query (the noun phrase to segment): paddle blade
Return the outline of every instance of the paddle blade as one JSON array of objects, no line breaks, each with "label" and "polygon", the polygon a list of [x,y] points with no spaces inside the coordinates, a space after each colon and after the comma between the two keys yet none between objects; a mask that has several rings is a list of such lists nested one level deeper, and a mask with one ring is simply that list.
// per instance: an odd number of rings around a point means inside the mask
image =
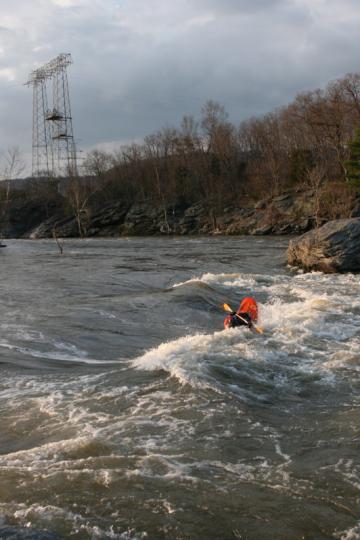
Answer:
[{"label": "paddle blade", "polygon": [[222,306],[224,310],[228,312],[233,313],[233,311],[229,305],[225,303]]},{"label": "paddle blade", "polygon": [[265,333],[264,332],[263,328],[253,325],[253,327],[256,331],[257,333],[261,334]]}]

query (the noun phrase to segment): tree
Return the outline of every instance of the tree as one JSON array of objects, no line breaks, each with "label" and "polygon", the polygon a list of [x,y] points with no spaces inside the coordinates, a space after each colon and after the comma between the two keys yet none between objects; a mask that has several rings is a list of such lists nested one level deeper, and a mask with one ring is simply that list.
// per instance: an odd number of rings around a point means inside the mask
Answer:
[{"label": "tree", "polygon": [[319,227],[321,223],[321,219],[320,215],[321,209],[321,200],[322,186],[326,179],[326,169],[323,162],[319,161],[318,163],[314,164],[314,166],[308,169],[308,181],[314,192],[314,216],[316,227]]},{"label": "tree", "polygon": [[348,144],[349,149],[350,153],[350,159],[345,162],[345,166],[347,171],[347,178],[350,186],[359,194],[360,192],[360,127],[356,131],[355,136]]},{"label": "tree", "polygon": [[352,112],[356,112],[356,115],[359,119],[360,115],[360,73],[348,73],[345,77],[337,82],[342,88],[345,98],[352,104]]},{"label": "tree", "polygon": [[168,219],[168,208],[169,204],[173,203],[175,198],[175,176],[172,164],[176,150],[177,138],[177,133],[175,129],[171,128],[163,128],[162,130],[152,135],[146,137],[144,141],[144,155],[149,168],[150,177],[153,177],[154,181],[153,184],[155,188],[155,196],[162,209],[165,227],[168,234],[172,231]]},{"label": "tree", "polygon": [[97,178],[99,182],[102,182],[106,174],[106,172],[110,170],[112,166],[112,155],[104,151],[97,149],[95,149],[89,152],[88,152],[83,163],[83,168],[86,174]]},{"label": "tree", "polygon": [[25,168],[25,164],[20,150],[18,146],[12,146],[0,154],[0,179],[5,188],[2,193],[0,211],[0,219],[3,221],[7,212],[10,200],[10,195],[11,181],[16,178],[19,177]]}]

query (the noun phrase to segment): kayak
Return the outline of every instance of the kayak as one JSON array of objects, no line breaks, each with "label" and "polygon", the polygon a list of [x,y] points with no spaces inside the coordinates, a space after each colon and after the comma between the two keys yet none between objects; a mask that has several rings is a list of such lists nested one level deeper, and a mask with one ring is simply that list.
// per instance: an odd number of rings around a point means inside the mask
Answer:
[{"label": "kayak", "polygon": [[[256,322],[258,318],[258,307],[257,303],[255,299],[251,297],[245,297],[241,302],[239,308],[236,312],[233,312],[224,319],[224,328],[232,328],[242,326],[246,326],[250,328],[252,324]],[[231,310],[230,306],[225,305],[227,309],[227,312]]]}]

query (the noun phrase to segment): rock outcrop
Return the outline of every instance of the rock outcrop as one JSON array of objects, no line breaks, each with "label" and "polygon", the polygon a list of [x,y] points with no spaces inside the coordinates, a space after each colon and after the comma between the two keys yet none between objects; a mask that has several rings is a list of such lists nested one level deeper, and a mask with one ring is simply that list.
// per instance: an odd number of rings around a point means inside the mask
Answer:
[{"label": "rock outcrop", "polygon": [[277,197],[260,200],[253,206],[249,206],[234,211],[230,221],[226,227],[225,234],[278,235],[297,234],[305,232],[312,228],[314,224],[314,195],[312,190],[305,190],[301,192],[288,191]]},{"label": "rock outcrop", "polygon": [[298,266],[307,270],[319,270],[326,273],[341,272],[360,272],[360,217],[354,218],[331,221],[319,228],[308,232],[296,239],[290,242],[287,252],[287,260],[290,265]]},{"label": "rock outcrop", "polygon": [[[314,227],[314,193],[310,190],[297,191],[289,190],[276,197],[271,197],[256,202],[245,196],[240,205],[231,204],[223,210],[208,208],[204,202],[199,201],[189,205],[178,203],[165,206],[156,201],[150,200],[128,204],[120,199],[102,206],[88,207],[80,217],[82,232],[89,237],[101,237],[165,235],[195,235],[202,234],[243,235],[278,235],[301,234]],[[0,229],[4,237],[13,238],[52,238],[55,229],[58,237],[79,237],[79,224],[63,198],[59,197],[49,204],[42,200],[18,202],[10,209],[6,225]]]},{"label": "rock outcrop", "polygon": [[50,200],[41,197],[29,200],[15,199],[14,203],[8,208],[5,224],[2,225],[1,230],[2,236],[8,238],[19,238],[29,236],[31,231],[46,221],[52,216],[60,214],[62,217],[63,206],[61,196]]}]

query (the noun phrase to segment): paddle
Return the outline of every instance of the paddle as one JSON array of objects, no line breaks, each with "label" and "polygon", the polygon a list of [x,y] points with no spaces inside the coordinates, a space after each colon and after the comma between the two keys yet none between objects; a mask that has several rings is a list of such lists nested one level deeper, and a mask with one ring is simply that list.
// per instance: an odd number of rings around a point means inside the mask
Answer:
[{"label": "paddle", "polygon": [[[248,326],[249,326],[249,322],[238,314],[239,313],[234,312],[230,306],[228,304],[224,303],[222,306],[224,310],[233,314],[241,320]],[[264,331],[261,327],[256,326],[253,322],[252,325],[252,326],[256,332],[257,332],[263,335]]]}]

